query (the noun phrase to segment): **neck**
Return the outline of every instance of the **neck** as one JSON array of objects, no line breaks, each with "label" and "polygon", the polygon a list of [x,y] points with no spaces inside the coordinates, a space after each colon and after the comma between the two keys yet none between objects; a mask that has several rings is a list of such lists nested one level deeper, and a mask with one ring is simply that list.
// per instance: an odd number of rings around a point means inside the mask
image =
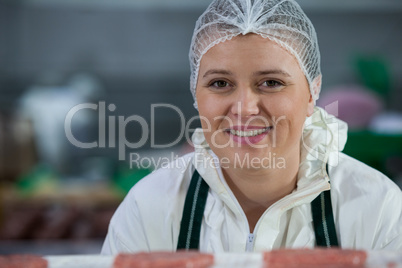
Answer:
[{"label": "neck", "polygon": [[250,169],[233,168],[229,167],[222,170],[224,177],[246,215],[250,226],[250,232],[253,232],[255,226],[258,220],[267,209],[273,204],[290,193],[296,188],[297,180],[297,176],[299,165],[299,157],[286,158],[286,167],[281,169],[277,168],[267,169],[268,168]]}]

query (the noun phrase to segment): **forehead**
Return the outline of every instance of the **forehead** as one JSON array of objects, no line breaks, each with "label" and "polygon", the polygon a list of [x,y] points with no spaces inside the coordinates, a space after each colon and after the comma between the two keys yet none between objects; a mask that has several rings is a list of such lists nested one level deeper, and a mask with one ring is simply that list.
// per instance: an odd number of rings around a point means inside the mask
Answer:
[{"label": "forehead", "polygon": [[209,49],[203,56],[200,63],[200,71],[205,71],[205,69],[221,67],[229,69],[233,68],[250,69],[254,71],[257,69],[268,69],[266,68],[284,69],[290,72],[301,72],[298,62],[292,54],[275,42],[256,34],[248,34],[246,35],[240,35],[224,42],[218,44]]}]

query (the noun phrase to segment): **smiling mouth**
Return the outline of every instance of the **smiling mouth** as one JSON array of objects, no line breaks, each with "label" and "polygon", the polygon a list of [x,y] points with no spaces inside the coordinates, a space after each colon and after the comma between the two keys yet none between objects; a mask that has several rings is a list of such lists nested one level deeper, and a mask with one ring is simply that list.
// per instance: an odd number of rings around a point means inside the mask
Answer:
[{"label": "smiling mouth", "polygon": [[240,137],[251,137],[260,135],[266,132],[271,129],[272,129],[272,126],[264,128],[246,131],[230,129],[229,131],[232,135]]}]

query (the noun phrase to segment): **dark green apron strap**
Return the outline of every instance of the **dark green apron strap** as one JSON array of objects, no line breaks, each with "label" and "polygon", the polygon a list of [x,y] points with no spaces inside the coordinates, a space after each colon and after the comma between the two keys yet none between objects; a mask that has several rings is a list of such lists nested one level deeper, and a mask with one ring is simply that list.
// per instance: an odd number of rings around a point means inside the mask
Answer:
[{"label": "dark green apron strap", "polygon": [[182,249],[198,249],[199,245],[201,226],[203,216],[208,193],[209,187],[208,185],[198,173],[196,169],[191,180],[189,188],[186,196],[180,228],[180,232],[178,240],[177,250]]},{"label": "dark green apron strap", "polygon": [[[330,190],[328,190],[323,192],[316,198],[311,203],[313,219],[314,231],[315,231],[316,243],[318,247],[337,247],[339,246],[337,238],[336,231],[333,214],[331,198]],[[327,166],[327,174],[328,172],[328,164]]]}]

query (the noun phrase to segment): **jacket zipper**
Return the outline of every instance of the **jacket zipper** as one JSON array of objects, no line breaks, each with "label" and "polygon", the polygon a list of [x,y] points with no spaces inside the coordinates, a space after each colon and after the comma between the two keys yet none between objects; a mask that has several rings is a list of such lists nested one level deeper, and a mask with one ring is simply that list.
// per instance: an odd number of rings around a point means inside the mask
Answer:
[{"label": "jacket zipper", "polygon": [[254,242],[254,234],[252,233],[251,232],[248,236],[246,244],[246,252],[253,252]]}]

